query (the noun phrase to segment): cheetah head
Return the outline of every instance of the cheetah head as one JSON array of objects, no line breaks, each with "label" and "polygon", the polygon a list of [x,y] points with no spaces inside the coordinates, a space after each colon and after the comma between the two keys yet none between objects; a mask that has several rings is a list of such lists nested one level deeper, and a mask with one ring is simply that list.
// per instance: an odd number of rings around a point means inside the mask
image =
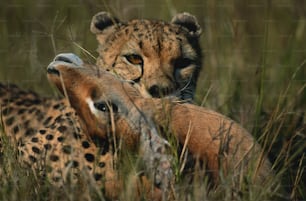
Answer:
[{"label": "cheetah head", "polygon": [[196,18],[188,13],[181,13],[174,16],[171,22],[135,19],[127,22],[122,22],[115,17],[106,12],[98,12],[92,19],[91,26],[91,30],[96,36],[99,43],[97,65],[120,76],[124,79],[133,81],[137,83],[143,96],[162,97],[171,95],[184,100],[192,100],[193,98],[197,79],[202,65],[201,58],[201,51],[199,43],[199,38],[201,33],[201,29]]}]

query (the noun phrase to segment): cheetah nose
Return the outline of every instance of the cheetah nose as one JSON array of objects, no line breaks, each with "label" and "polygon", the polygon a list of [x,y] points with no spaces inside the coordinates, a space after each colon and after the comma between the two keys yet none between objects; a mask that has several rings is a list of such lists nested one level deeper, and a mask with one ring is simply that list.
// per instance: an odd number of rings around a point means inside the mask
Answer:
[{"label": "cheetah nose", "polygon": [[160,95],[159,87],[156,85],[154,85],[149,88],[149,93],[154,97],[159,97]]},{"label": "cheetah nose", "polygon": [[59,61],[68,63],[78,65],[76,66],[81,66],[83,63],[83,61],[76,55],[72,53],[60,53],[62,54],[58,54],[54,59],[54,61]]},{"label": "cheetah nose", "polygon": [[158,98],[163,97],[170,94],[171,90],[167,88],[158,86],[159,85],[155,85],[151,86],[148,90],[149,94],[153,97]]}]

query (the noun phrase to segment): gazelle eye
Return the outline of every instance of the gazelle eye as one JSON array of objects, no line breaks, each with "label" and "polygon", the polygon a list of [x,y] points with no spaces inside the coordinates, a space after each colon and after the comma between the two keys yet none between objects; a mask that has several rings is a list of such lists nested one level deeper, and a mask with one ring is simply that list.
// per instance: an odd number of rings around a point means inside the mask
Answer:
[{"label": "gazelle eye", "polygon": [[94,103],[94,107],[99,110],[103,112],[105,112],[109,111],[107,104],[104,102],[96,102],[98,103]]},{"label": "gazelle eye", "polygon": [[143,65],[143,60],[141,56],[136,54],[130,54],[128,55],[124,55],[124,56],[128,62],[134,65]]},{"label": "gazelle eye", "polygon": [[109,112],[110,110],[109,106],[110,107],[111,107],[113,112],[116,112],[114,113],[118,112],[118,107],[114,104],[103,102],[96,102],[95,104],[94,102],[94,107],[100,111],[103,112]]}]

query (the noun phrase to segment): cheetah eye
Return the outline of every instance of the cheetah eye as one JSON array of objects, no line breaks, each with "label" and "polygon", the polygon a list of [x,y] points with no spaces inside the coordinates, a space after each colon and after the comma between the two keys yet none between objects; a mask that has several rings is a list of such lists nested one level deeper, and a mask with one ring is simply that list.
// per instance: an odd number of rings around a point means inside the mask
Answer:
[{"label": "cheetah eye", "polygon": [[143,60],[141,56],[136,54],[130,54],[128,55],[124,55],[124,56],[128,62],[134,65],[141,65],[142,67],[143,63]]},{"label": "cheetah eye", "polygon": [[181,58],[177,59],[174,63],[174,67],[180,69],[187,67],[194,63],[194,61],[188,58]]},{"label": "cheetah eye", "polygon": [[112,107],[112,111],[115,112],[119,111],[118,110],[118,107],[114,104],[108,104],[105,102],[96,102],[95,104],[94,102],[94,107],[103,112],[109,112],[110,110],[109,106],[110,108],[110,106]]}]

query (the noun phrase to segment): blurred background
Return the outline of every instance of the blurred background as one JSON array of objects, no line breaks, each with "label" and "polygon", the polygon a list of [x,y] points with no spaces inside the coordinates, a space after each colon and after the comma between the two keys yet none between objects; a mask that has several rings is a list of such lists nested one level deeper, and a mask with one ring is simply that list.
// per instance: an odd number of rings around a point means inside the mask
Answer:
[{"label": "blurred background", "polygon": [[[186,11],[195,15],[203,28],[203,32],[201,40],[204,57],[204,67],[199,78],[196,99],[196,103],[216,110],[230,117],[239,122],[250,131],[263,145],[268,152],[270,158],[275,164],[275,170],[286,168],[285,182],[292,197],[304,197],[306,192],[305,183],[306,179],[305,172],[306,161],[304,155],[306,151],[305,121],[306,97],[306,0],[206,0],[182,0],[178,1],[172,0],[56,0],[0,0],[0,82],[6,82],[15,83],[24,88],[33,90],[45,96],[54,96],[58,93],[51,88],[46,78],[46,67],[56,54],[64,52],[74,52],[90,63],[96,62],[84,50],[96,56],[97,43],[94,36],[89,29],[91,18],[94,14],[102,10],[108,11],[124,21],[134,18],[160,19],[168,21],[178,12]],[[297,189],[293,191],[294,185]]]}]

